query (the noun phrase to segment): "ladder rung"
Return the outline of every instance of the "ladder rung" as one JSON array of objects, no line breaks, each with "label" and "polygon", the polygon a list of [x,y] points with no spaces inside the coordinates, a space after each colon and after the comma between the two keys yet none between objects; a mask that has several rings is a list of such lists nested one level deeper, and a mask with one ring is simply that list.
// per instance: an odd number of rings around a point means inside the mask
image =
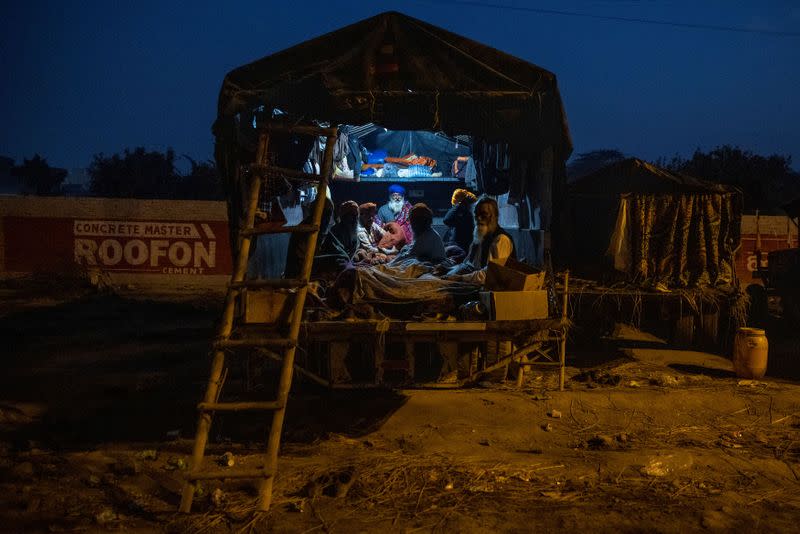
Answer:
[{"label": "ladder rung", "polygon": [[250,469],[246,469],[204,472],[187,472],[184,476],[185,479],[191,481],[201,480],[246,479],[272,478],[273,474],[261,468],[254,468]]},{"label": "ladder rung", "polygon": [[296,342],[287,338],[255,338],[219,340],[215,345],[218,348],[263,347],[284,348],[295,346]]},{"label": "ladder rung", "polygon": [[284,404],[278,401],[264,401],[260,402],[236,402],[214,403],[198,403],[198,410],[203,411],[272,411],[282,409]]},{"label": "ladder rung", "polygon": [[269,226],[249,228],[241,230],[241,235],[246,236],[270,234],[289,233],[313,233],[319,231],[319,225],[299,224],[301,225],[277,226]]},{"label": "ladder rung", "polygon": [[250,168],[252,173],[263,175],[271,175],[278,176],[292,180],[307,182],[318,182],[322,179],[322,175],[308,173],[292,169],[269,165],[261,165],[253,164]]},{"label": "ladder rung", "polygon": [[280,289],[288,289],[301,288],[308,285],[308,281],[303,279],[261,279],[259,280],[247,280],[240,282],[231,282],[228,286],[232,289],[241,289],[245,288],[252,289],[259,289],[263,288],[267,289],[271,288]]},{"label": "ladder rung", "polygon": [[260,125],[259,129],[276,131],[289,132],[309,135],[330,137],[335,136],[337,132],[337,128],[328,128],[306,125],[296,125],[277,123],[268,123]]}]

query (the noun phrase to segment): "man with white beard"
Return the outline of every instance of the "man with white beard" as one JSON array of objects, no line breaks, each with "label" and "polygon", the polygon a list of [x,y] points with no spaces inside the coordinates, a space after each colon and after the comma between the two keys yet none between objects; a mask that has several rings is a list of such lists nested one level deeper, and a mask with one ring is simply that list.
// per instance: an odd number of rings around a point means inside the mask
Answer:
[{"label": "man with white beard", "polygon": [[[505,259],[509,257],[516,259],[515,249],[512,237],[498,225],[499,211],[497,203],[493,198],[483,196],[475,205],[473,214],[475,223],[474,236],[467,258],[463,263],[452,268],[443,278],[483,285],[486,278],[486,271],[489,261]],[[462,376],[471,373],[468,353],[456,342],[439,342],[439,351],[444,361],[439,381],[445,383],[457,382],[460,368]],[[486,353],[491,362],[511,353],[511,343],[506,341],[487,341]]]},{"label": "man with white beard", "polygon": [[445,278],[483,285],[486,275],[486,269],[490,260],[502,260],[510,257],[516,259],[516,254],[513,239],[498,223],[499,213],[497,202],[489,197],[483,197],[475,203],[474,212],[475,227],[473,240],[466,260],[449,271]]},{"label": "man with white beard", "polygon": [[410,223],[410,216],[411,204],[405,200],[405,189],[396,183],[389,186],[389,201],[379,209],[376,218],[376,222],[383,227],[386,223],[395,222],[403,229],[407,244],[412,243],[414,238],[413,232]]}]

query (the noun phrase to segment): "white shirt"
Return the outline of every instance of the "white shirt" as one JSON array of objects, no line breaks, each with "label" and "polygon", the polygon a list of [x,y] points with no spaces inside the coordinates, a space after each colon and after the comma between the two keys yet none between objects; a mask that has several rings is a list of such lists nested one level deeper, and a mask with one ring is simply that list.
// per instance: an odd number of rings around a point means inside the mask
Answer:
[{"label": "white shirt", "polygon": [[373,222],[369,231],[359,222],[357,232],[360,248],[361,248],[370,252],[378,252],[380,249],[376,246],[384,234],[384,230],[377,224]]},{"label": "white shirt", "polygon": [[[464,267],[457,270],[457,274],[448,278],[483,286],[486,276],[486,266],[481,268],[472,264],[468,261],[457,267]],[[499,234],[492,242],[489,250],[487,262],[494,260],[503,260],[511,256],[514,246],[510,238],[504,234]],[[471,269],[473,271],[460,274]]]}]

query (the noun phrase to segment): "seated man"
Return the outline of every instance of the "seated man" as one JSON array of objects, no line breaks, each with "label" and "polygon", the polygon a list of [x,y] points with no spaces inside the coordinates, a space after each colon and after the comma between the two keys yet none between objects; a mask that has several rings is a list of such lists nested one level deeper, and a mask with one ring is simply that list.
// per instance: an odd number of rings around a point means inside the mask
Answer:
[{"label": "seated man", "polygon": [[405,188],[397,184],[393,184],[389,186],[389,201],[380,208],[377,213],[376,221],[381,227],[385,227],[385,224],[394,222],[402,227],[405,237],[406,243],[411,243],[414,238],[412,230],[409,221],[409,217],[411,206],[409,202],[405,200]]},{"label": "seated man", "polygon": [[499,213],[497,202],[489,197],[483,197],[475,204],[474,217],[475,227],[473,240],[465,262],[452,268],[444,278],[483,285],[489,260],[501,260],[510,257],[516,259],[516,254],[513,239],[510,234],[500,227],[498,223]]},{"label": "seated man", "polygon": [[407,244],[389,264],[390,266],[395,265],[410,259],[415,259],[419,261],[436,264],[442,262],[446,257],[444,246],[441,237],[432,227],[433,214],[431,209],[423,203],[417,203],[410,211],[410,223],[415,236],[414,244]]},{"label": "seated man", "polygon": [[444,238],[445,245],[450,246],[454,245],[460,247],[464,253],[468,252],[473,238],[474,226],[472,207],[478,198],[466,189],[456,189],[453,194],[451,202],[452,206],[443,218],[443,222],[448,228]]},{"label": "seated man", "polygon": [[314,261],[314,273],[337,273],[344,269],[353,259],[358,249],[359,244],[358,235],[358,205],[353,201],[346,201],[339,205],[338,211],[339,221],[331,227],[320,247]]},{"label": "seated man", "polygon": [[377,211],[376,203],[369,203],[365,203],[359,206],[358,230],[359,250],[364,251],[367,255],[384,252],[378,246],[386,231],[374,221]]}]

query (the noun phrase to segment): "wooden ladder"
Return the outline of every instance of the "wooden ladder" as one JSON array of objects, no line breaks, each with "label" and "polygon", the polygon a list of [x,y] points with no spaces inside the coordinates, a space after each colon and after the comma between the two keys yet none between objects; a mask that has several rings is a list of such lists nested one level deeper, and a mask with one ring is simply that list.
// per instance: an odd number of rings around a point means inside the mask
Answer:
[{"label": "wooden ladder", "polygon": [[[179,511],[186,513],[190,512],[197,482],[201,480],[246,479],[260,479],[257,509],[267,511],[271,504],[273,481],[276,474],[282,428],[293,374],[295,353],[320,225],[326,200],[328,182],[333,170],[333,151],[338,129],[307,126],[293,126],[278,124],[270,124],[259,131],[259,142],[255,161],[251,166],[249,190],[246,207],[245,224],[240,233],[240,245],[224,303],[223,312],[214,348],[209,380],[203,401],[198,404],[199,417],[192,456],[185,478]],[[269,433],[265,460],[261,466],[254,468],[201,471],[206,446],[214,412],[226,412],[271,411],[273,416]],[[219,402],[225,366],[225,350],[239,348],[268,349],[283,354],[276,400],[260,402]],[[289,180],[318,183],[316,198],[313,207],[311,224],[265,228],[256,228],[254,223],[263,180],[266,175],[277,175]],[[248,289],[296,289],[288,321],[288,335],[281,337],[262,336],[233,339],[236,301],[243,290]],[[306,252],[298,279],[246,280],[246,274],[252,237],[262,233],[303,233],[306,237]],[[268,150],[270,130],[315,136],[323,136],[327,139],[320,176],[268,165]]]}]

